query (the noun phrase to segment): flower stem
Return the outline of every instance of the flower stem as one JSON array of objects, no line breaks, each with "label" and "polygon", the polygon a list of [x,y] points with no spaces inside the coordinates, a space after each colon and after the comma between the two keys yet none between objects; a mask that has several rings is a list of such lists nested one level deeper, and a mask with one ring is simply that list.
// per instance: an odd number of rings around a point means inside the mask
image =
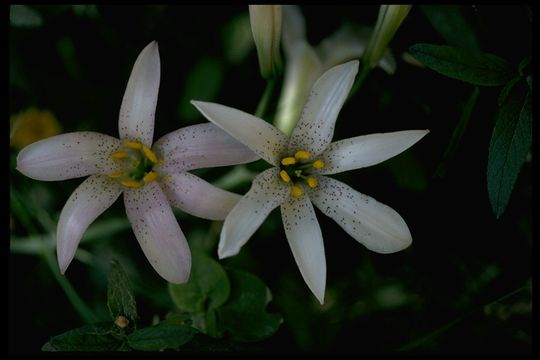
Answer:
[{"label": "flower stem", "polygon": [[260,118],[263,118],[267,110],[268,105],[270,101],[275,85],[275,80],[273,79],[268,79],[266,87],[259,103],[256,110],[255,115],[256,116]]},{"label": "flower stem", "polygon": [[349,94],[349,98],[351,98],[361,87],[365,81],[371,69],[368,63],[362,63],[361,67],[362,65],[361,71],[358,76],[357,76],[353,86]]}]

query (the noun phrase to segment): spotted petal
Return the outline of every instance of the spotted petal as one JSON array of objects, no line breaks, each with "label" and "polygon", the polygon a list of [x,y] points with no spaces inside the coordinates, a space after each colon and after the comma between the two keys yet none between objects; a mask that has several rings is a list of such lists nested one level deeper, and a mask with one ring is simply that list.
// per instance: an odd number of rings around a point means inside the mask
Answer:
[{"label": "spotted petal", "polygon": [[64,273],[71,262],[74,256],[79,243],[84,233],[90,224],[101,214],[113,204],[122,192],[122,187],[115,181],[106,176],[99,175],[95,175],[88,178],[76,188],[64,206],[60,215],[57,230],[57,257],[61,272]]},{"label": "spotted petal", "polygon": [[206,123],[186,127],[179,129],[168,134],[159,139],[154,145],[154,149],[160,157],[164,159],[164,163],[161,167],[161,171],[168,173],[191,170],[192,169],[241,164],[257,160],[259,158],[255,153],[221,129],[211,123]]},{"label": "spotted petal", "polygon": [[365,135],[347,139],[331,143],[322,155],[326,165],[323,169],[318,171],[322,174],[333,174],[374,165],[396,156],[410,147],[427,134],[429,130],[408,130],[395,132]]},{"label": "spotted petal", "polygon": [[118,171],[118,167],[109,155],[120,147],[120,140],[110,136],[94,132],[73,132],[44,139],[29,145],[20,151],[17,157],[17,170],[27,176],[37,180],[53,181],[69,179],[96,174],[105,174]]},{"label": "spotted petal", "polygon": [[162,188],[171,205],[195,216],[212,220],[224,220],[229,212],[238,202],[242,196],[219,188],[192,174],[185,172],[179,173],[169,174],[168,178],[162,182]]},{"label": "spotted petal", "polygon": [[124,193],[124,199],[127,215],[137,239],[145,255],[159,275],[171,283],[183,283],[188,280],[191,267],[191,257],[190,250],[185,237],[176,220],[167,199],[157,182],[154,181],[138,189],[127,189]]},{"label": "spotted petal", "polygon": [[289,145],[289,153],[293,153],[299,150],[307,150],[315,156],[321,153],[330,143],[333,136],[335,122],[340,111],[349,93],[358,70],[358,61],[355,60],[344,64],[336,66],[325,72],[314,84],[304,108],[301,118],[292,133]]},{"label": "spotted petal", "polygon": [[306,283],[322,305],[324,301],[324,297],[326,278],[326,264],[324,247],[322,234],[312,205],[308,196],[292,197],[292,196],[281,205],[281,212],[284,226],[287,238],[294,257],[301,273]]},{"label": "spotted petal", "polygon": [[407,248],[412,243],[412,237],[404,220],[396,211],[372,198],[356,191],[350,187],[336,180],[322,176],[317,176],[319,184],[317,188],[308,190],[312,202],[326,215],[335,221],[351,236],[371,250],[380,253],[393,253]]},{"label": "spotted petal", "polygon": [[252,187],[230,212],[225,221],[221,233],[218,249],[219,258],[223,258],[235,255],[240,251],[240,249],[256,231],[273,209],[280,205],[290,196],[289,187],[279,179],[279,170],[276,168],[271,168],[262,172],[253,180]]},{"label": "spotted petal", "polygon": [[150,147],[152,144],[154,128],[154,118],[158,95],[160,80],[160,60],[157,42],[153,41],[145,47],[139,55],[132,70],[123,99],[119,116],[119,129],[120,139],[125,139],[138,140]]},{"label": "spotted petal", "polygon": [[252,115],[236,109],[219,104],[192,100],[191,103],[209,120],[225,131],[252,150],[262,158],[271,164],[278,166],[280,159],[286,149],[287,142],[287,138],[281,131],[265,121]]}]

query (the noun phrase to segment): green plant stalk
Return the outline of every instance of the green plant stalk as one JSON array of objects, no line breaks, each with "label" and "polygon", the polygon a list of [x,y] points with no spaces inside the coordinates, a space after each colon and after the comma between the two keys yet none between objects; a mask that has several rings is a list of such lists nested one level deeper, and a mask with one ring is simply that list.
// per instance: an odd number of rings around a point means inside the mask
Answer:
[{"label": "green plant stalk", "polygon": [[361,87],[362,86],[371,70],[371,67],[366,63],[362,62],[361,69],[360,73],[357,76],[353,86],[349,94],[349,99],[357,92],[358,92]]},{"label": "green plant stalk", "polygon": [[273,91],[275,87],[275,80],[270,78],[267,82],[267,84],[262,97],[257,107],[255,114],[256,117],[262,118],[266,113]]}]

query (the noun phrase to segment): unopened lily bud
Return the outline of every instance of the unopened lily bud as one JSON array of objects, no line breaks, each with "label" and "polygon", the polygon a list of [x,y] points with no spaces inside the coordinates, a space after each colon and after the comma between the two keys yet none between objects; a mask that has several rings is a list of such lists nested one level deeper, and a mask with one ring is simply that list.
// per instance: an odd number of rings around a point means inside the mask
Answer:
[{"label": "unopened lily bud", "polygon": [[280,72],[282,67],[282,62],[280,52],[280,43],[282,23],[282,5],[249,5],[250,20],[252,32],[257,51],[261,73],[264,78],[271,78]]}]

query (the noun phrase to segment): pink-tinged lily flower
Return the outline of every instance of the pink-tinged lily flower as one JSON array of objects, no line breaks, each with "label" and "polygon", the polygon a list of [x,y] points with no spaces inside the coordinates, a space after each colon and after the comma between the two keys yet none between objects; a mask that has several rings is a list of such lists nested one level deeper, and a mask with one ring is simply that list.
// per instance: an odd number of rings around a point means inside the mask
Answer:
[{"label": "pink-tinged lily flower", "polygon": [[301,117],[289,138],[278,129],[261,119],[241,111],[218,104],[196,101],[191,101],[204,116],[250,148],[274,167],[264,171],[255,178],[251,188],[231,211],[225,220],[218,248],[218,257],[223,258],[236,255],[274,208],[280,206],[285,232],[295,260],[305,281],[318,300],[323,304],[326,279],[326,262],[322,235],[312,203],[326,215],[333,219],[351,236],[369,249],[379,253],[390,253],[402,250],[411,244],[412,238],[406,223],[396,211],[372,198],[356,191],[340,181],[324,176],[378,164],[404,151],[427,134],[428,130],[411,130],[360,136],[331,143],[336,119],[346,99],[358,70],[358,60],[332,67],[315,82]]},{"label": "pink-tinged lily flower", "polygon": [[203,124],[186,127],[167,134],[152,145],[154,129],[154,116],[157,102],[160,79],[160,62],[158,46],[155,41],[145,47],[136,60],[126,88],[119,115],[119,139],[96,132],[76,132],[64,134],[33,143],[22,150],[17,156],[17,168],[22,174],[37,180],[54,181],[89,176],[71,195],[61,213],[57,230],[57,255],[60,268],[63,274],[74,256],[82,235],[93,221],[116,201],[123,192],[127,215],[140,246],[153,267],[165,279],[173,283],[182,283],[188,280],[191,267],[191,254],[186,240],[175,218],[170,205],[202,218],[222,220],[241,197],[236,194],[222,190],[187,172],[192,169],[250,162],[258,158],[249,149],[212,124]]}]

